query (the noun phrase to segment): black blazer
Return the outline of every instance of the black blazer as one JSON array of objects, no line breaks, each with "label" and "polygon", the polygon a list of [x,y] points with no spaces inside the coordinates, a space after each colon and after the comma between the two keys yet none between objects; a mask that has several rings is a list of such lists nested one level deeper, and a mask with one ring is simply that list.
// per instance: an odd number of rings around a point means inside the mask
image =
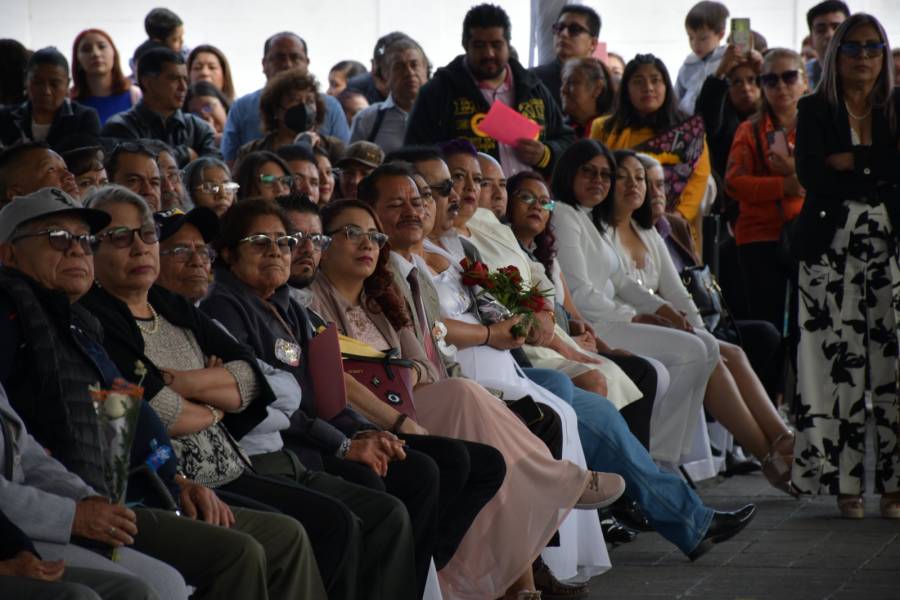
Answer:
[{"label": "black blazer", "polygon": [[[806,197],[802,210],[796,218],[791,234],[791,249],[797,259],[809,262],[817,262],[830,245],[836,231],[842,224],[842,201],[849,200],[872,203],[883,202],[887,209],[895,238],[900,234],[900,156],[897,131],[891,133],[884,110],[873,109],[872,146],[853,146],[850,137],[850,129],[847,112],[843,104],[834,110],[821,94],[813,94],[800,99],[795,154],[797,175],[806,192]],[[849,152],[853,154],[854,170],[847,172],[835,170],[825,165],[825,158],[831,154]],[[896,112],[900,114],[900,95],[895,91],[892,99]]]},{"label": "black blazer", "polygon": [[[50,147],[55,149],[71,135],[98,137],[100,130],[100,124],[97,112],[92,108],[67,99],[57,111],[45,141]],[[5,146],[10,146],[18,142],[32,140],[32,113],[30,100],[16,107],[10,108],[0,114],[0,143]]]}]

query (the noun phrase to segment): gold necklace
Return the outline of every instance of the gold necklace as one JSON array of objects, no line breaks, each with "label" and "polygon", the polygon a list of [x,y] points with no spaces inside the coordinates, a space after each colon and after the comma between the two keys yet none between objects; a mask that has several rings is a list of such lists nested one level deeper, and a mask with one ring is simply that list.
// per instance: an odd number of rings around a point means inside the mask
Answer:
[{"label": "gold necklace", "polygon": [[151,313],[152,317],[152,325],[148,328],[142,325],[141,320],[136,319],[136,324],[140,331],[146,334],[151,335],[157,333],[159,329],[160,323],[159,317],[153,306],[148,301],[147,306]]}]

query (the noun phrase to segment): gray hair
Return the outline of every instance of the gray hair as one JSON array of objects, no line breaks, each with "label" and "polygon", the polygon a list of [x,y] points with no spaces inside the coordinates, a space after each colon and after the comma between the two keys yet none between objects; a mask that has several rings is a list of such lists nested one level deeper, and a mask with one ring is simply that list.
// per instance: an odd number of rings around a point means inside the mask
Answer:
[{"label": "gray hair", "polygon": [[637,153],[636,157],[642,165],[646,171],[657,167],[662,168],[662,165],[660,161],[654,157],[647,154],[641,153]]},{"label": "gray hair", "polygon": [[[391,68],[392,62],[395,54],[405,50],[418,50],[421,54],[426,64],[427,73],[427,77],[430,78],[432,71],[432,64],[424,50],[418,42],[406,35],[387,45],[384,49],[384,53],[383,64],[388,72]],[[387,77],[387,73],[382,73],[382,76]]]},{"label": "gray hair", "polygon": [[884,44],[882,68],[871,94],[874,107],[883,109],[887,115],[889,126],[892,132],[896,131],[896,117],[893,104],[890,100],[894,85],[894,74],[892,54],[888,37],[881,23],[873,16],[866,13],[854,13],[839,26],[829,44],[822,65],[822,77],[814,93],[823,96],[834,110],[839,110],[843,102],[842,93],[842,83],[836,66],[840,47],[848,33],[857,26],[867,24],[871,25],[875,28]]},{"label": "gray hair", "polygon": [[231,171],[225,162],[217,158],[210,156],[203,156],[192,161],[184,168],[182,176],[183,184],[188,199],[192,205],[194,204],[192,196],[195,188],[199,185],[205,169],[216,167],[221,169],[231,178]]},{"label": "gray hair", "polygon": [[141,218],[142,224],[149,225],[154,223],[153,214],[145,200],[139,195],[127,188],[120,185],[112,184],[101,187],[90,192],[85,198],[83,202],[84,207],[102,210],[107,206],[119,204],[127,204],[137,208]]}]

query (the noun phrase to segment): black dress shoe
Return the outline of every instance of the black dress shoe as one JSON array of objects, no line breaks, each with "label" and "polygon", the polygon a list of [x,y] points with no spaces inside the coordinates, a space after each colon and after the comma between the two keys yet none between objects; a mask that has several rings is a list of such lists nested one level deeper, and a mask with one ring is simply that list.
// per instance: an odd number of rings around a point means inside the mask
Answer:
[{"label": "black dress shoe", "polygon": [[541,592],[541,597],[545,600],[572,600],[585,598],[589,595],[590,590],[587,584],[568,584],[560,582],[555,577],[547,566],[539,556],[533,564],[533,574],[536,589]]},{"label": "black dress shoe", "polygon": [[637,537],[638,532],[618,522],[615,518],[610,515],[605,518],[601,517],[601,527],[605,541],[615,546],[632,542]]},{"label": "black dress shoe", "polygon": [[633,500],[624,496],[614,503],[611,507],[611,514],[622,524],[633,530],[650,532],[654,530],[639,505]]},{"label": "black dress shoe", "polygon": [[743,530],[757,514],[757,507],[753,504],[749,504],[733,512],[726,512],[716,511],[706,533],[698,545],[687,556],[693,562],[709,551],[714,545],[728,540]]}]

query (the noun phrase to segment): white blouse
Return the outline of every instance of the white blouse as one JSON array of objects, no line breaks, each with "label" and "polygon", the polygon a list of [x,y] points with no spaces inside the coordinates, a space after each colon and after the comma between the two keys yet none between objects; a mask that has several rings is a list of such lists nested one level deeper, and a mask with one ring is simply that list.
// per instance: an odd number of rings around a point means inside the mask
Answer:
[{"label": "white blouse", "polygon": [[657,296],[649,292],[628,277],[613,246],[600,233],[592,222],[589,209],[582,207],[574,207],[564,203],[557,203],[552,219],[557,246],[557,257],[565,277],[574,302],[581,314],[593,324],[602,324],[608,322],[630,322],[637,313],[655,313],[665,302]]},{"label": "white blouse", "polygon": [[627,276],[652,293],[656,294],[679,310],[687,314],[688,321],[695,327],[703,327],[703,321],[695,304],[683,284],[669,253],[664,241],[655,228],[644,229],[632,220],[632,228],[642,241],[648,252],[644,267],[639,269],[627,249],[623,245],[616,229],[610,226],[603,235],[616,252]]}]

